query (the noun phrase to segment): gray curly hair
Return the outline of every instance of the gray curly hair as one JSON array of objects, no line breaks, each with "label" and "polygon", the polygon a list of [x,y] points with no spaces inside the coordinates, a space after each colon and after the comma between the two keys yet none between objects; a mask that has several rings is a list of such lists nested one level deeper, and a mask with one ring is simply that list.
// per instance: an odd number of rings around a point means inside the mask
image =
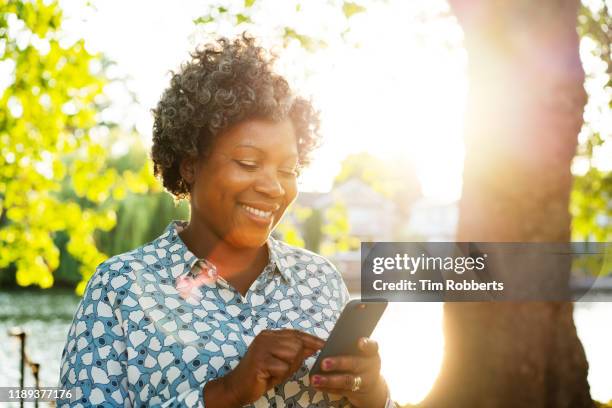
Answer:
[{"label": "gray curly hair", "polygon": [[223,37],[198,49],[191,54],[191,60],[181,66],[179,72],[173,73],[169,87],[165,90],[153,113],[154,118],[152,156],[155,176],[161,176],[164,187],[177,198],[188,197],[190,187],[180,174],[179,165],[184,158],[207,157],[216,138],[229,128],[243,121],[257,118],[277,121],[289,118],[293,123],[297,139],[300,168],[310,163],[310,154],[320,142],[318,114],[309,101],[293,94],[286,80],[271,69],[275,58],[257,44],[254,38],[245,34],[231,41]]}]

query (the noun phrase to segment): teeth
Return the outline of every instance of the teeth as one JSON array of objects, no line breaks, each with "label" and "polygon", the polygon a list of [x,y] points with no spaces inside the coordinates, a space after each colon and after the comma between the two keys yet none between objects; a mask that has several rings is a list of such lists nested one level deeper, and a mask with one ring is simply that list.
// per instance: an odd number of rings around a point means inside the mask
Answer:
[{"label": "teeth", "polygon": [[250,213],[262,218],[270,218],[272,214],[272,212],[263,211],[246,205],[242,205],[243,208]]}]

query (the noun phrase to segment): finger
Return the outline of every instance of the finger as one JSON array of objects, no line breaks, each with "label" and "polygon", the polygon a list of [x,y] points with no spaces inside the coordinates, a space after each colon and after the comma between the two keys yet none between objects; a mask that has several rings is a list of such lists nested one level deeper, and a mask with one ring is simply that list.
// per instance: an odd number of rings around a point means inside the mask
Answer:
[{"label": "finger", "polygon": [[322,362],[321,366],[323,370],[328,372],[335,371],[354,373],[361,373],[376,368],[376,359],[371,357],[349,356],[337,356],[325,358]]},{"label": "finger", "polygon": [[308,333],[297,330],[292,330],[293,334],[303,342],[304,347],[313,349],[318,350],[322,348],[325,344],[325,340],[315,336]]},{"label": "finger", "polygon": [[292,361],[290,370],[292,374],[293,373],[297,371],[299,369],[303,362],[305,357],[304,356],[304,347],[301,341],[297,340],[295,344],[294,343],[294,347],[298,347],[295,350],[295,354]]},{"label": "finger", "polygon": [[[315,375],[311,380],[312,385],[316,387],[317,389],[322,388],[326,388],[335,390],[337,392],[346,391],[350,391],[355,383],[354,376],[350,374],[337,374],[335,375]],[[363,381],[361,388],[363,388]]]},{"label": "finger", "polygon": [[301,341],[295,339],[287,338],[286,339],[280,338],[275,341],[269,348],[269,353],[282,360],[290,364],[294,364],[296,360],[300,360],[303,354],[304,347]]},{"label": "finger", "polygon": [[361,390],[353,392],[353,391],[343,389],[339,389],[324,387],[316,387],[316,390],[320,392],[331,394],[335,394],[348,397],[355,394],[356,393],[362,392]]},{"label": "finger", "polygon": [[298,338],[304,343],[306,347],[317,349],[319,349],[323,347],[326,341],[314,335],[299,330],[291,329],[284,329],[278,331],[286,335],[294,336]]},{"label": "finger", "polygon": [[302,358],[303,360],[315,354],[318,350],[313,349],[309,348],[304,348],[302,352]]},{"label": "finger", "polygon": [[372,387],[376,387],[381,378],[380,373],[371,371],[357,375],[348,373],[344,374],[319,374],[315,375],[310,378],[310,384],[318,390],[321,389],[330,389],[337,393],[345,393],[352,390],[355,383],[355,377],[361,377],[361,382],[359,388],[359,392],[369,392]]},{"label": "finger", "polygon": [[268,373],[271,380],[274,384],[281,382],[286,378],[292,373],[290,369],[290,364],[273,356],[269,356],[265,361],[262,371]]},{"label": "finger", "polygon": [[299,330],[291,329],[281,329],[279,330],[270,330],[269,333],[273,333],[278,336],[286,338],[292,338],[301,341],[304,347],[319,350],[325,345],[325,340],[308,333]]},{"label": "finger", "polygon": [[276,347],[272,348],[269,352],[282,359],[291,365],[290,371],[295,372],[303,365],[305,359],[315,354],[317,350],[306,348],[304,348],[302,342],[298,339],[295,338],[291,339],[287,339],[279,340]]},{"label": "finger", "polygon": [[358,347],[360,351],[363,356],[374,356],[378,354],[378,344],[375,340],[365,337],[361,337],[358,342]]}]

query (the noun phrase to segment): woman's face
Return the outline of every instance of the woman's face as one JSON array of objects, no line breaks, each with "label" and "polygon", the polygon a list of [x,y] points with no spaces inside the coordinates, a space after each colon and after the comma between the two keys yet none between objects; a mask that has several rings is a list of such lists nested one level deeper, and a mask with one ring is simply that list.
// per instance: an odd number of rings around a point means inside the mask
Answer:
[{"label": "woman's face", "polygon": [[255,119],[246,121],[234,126],[219,136],[208,158],[194,165],[191,195],[192,218],[197,217],[197,223],[210,231],[217,237],[238,248],[253,248],[262,246],[297,194],[296,168],[298,163],[298,154],[296,138],[292,122],[288,119],[280,122]]}]

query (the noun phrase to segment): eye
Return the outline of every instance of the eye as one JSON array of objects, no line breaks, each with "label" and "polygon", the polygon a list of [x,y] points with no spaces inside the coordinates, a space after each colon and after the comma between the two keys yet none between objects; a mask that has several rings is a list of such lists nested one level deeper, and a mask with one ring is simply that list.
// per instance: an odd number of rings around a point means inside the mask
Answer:
[{"label": "eye", "polygon": [[245,169],[251,171],[257,170],[258,166],[257,162],[248,160],[235,160],[236,163]]},{"label": "eye", "polygon": [[281,168],[279,171],[283,174],[289,176],[298,176],[298,170],[295,168]]}]

